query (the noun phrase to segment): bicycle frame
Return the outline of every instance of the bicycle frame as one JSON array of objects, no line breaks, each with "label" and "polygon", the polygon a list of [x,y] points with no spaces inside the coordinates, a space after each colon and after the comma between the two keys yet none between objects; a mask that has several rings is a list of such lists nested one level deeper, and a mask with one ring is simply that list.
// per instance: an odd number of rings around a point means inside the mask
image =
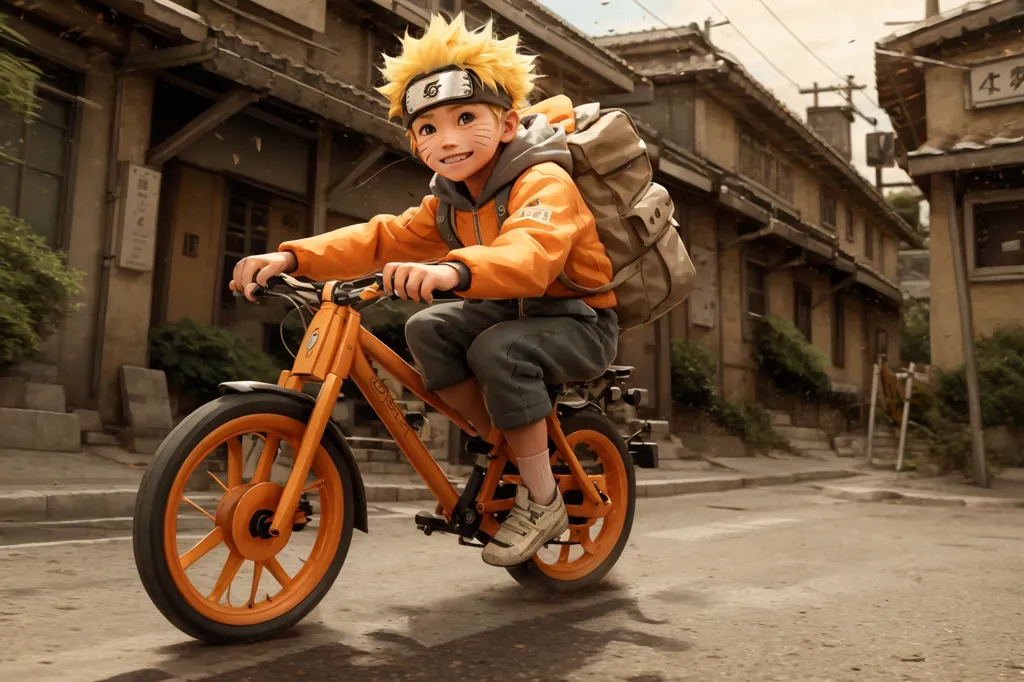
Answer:
[{"label": "bicycle frame", "polygon": [[[435,393],[427,390],[419,373],[364,327],[359,310],[333,303],[335,289],[342,284],[334,281],[326,283],[321,296],[322,304],[310,323],[291,370],[282,372],[277,385],[299,391],[307,381],[323,382],[298,450],[293,457],[293,465],[270,527],[270,535],[277,536],[292,523],[313,460],[345,379],[351,376],[416,472],[439,502],[446,518],[450,520],[459,498],[459,494],[406,419],[391,393],[371,368],[374,361],[420,399],[454,422],[471,435],[477,435],[473,428]],[[584,494],[582,504],[566,506],[570,516],[597,518],[611,511],[602,492],[605,487],[604,475],[591,476],[586,473],[561,429],[556,410],[547,419],[549,435],[570,471],[570,476],[557,476],[560,490],[572,489],[574,482]],[[492,499],[502,478],[509,452],[500,436],[492,443],[495,452],[485,474],[476,502],[477,511],[482,515],[480,530],[492,536],[499,528],[493,513],[512,509],[513,499]],[[367,302],[384,295],[379,290],[367,289],[359,296]],[[272,446],[267,443],[259,461],[273,463],[273,454],[265,451]]]}]

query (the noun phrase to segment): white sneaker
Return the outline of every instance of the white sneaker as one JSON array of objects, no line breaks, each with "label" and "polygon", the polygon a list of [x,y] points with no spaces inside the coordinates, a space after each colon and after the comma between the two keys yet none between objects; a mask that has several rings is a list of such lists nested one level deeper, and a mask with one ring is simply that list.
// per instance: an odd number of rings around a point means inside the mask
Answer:
[{"label": "white sneaker", "polygon": [[508,516],[494,536],[482,551],[482,560],[491,566],[508,567],[520,564],[528,560],[548,542],[560,536],[568,527],[568,515],[560,492],[556,494],[556,498],[548,507],[538,504],[529,499],[529,493],[525,486],[520,485],[517,489],[514,505]]}]

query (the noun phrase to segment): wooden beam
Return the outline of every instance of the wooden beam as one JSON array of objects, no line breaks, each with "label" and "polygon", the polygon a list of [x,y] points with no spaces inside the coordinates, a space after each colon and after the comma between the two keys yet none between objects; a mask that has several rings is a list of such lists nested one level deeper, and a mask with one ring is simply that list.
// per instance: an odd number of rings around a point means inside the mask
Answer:
[{"label": "wooden beam", "polygon": [[101,17],[87,10],[79,4],[60,0],[26,0],[22,2],[5,1],[9,4],[15,4],[18,11],[28,11],[67,29],[70,34],[84,37],[97,46],[117,54],[122,54],[128,51],[129,40],[127,31],[119,27],[104,22]]},{"label": "wooden beam", "polygon": [[159,167],[179,154],[206,134],[231,117],[262,97],[261,93],[239,88],[224,95],[221,99],[166,140],[151,148],[147,154],[147,164],[154,167]]},{"label": "wooden beam", "polygon": [[993,147],[981,150],[956,152],[937,155],[924,155],[910,158],[908,162],[908,172],[912,177],[957,171],[985,170],[1024,163],[1024,145],[1012,145],[1004,147]]},{"label": "wooden beam", "polygon": [[327,221],[330,192],[329,185],[333,139],[332,129],[326,125],[322,124],[317,127],[317,142],[314,150],[313,169],[309,207],[310,232],[313,236],[322,234],[327,231]]},{"label": "wooden beam", "polygon": [[126,57],[121,63],[122,72],[149,71],[168,69],[208,61],[216,57],[219,52],[219,44],[216,39],[210,38],[197,43],[161,49],[135,52]]},{"label": "wooden beam", "polygon": [[[8,27],[25,39],[25,45],[29,50],[34,51],[55,62],[74,71],[83,72],[87,71],[89,66],[88,53],[85,49],[70,42],[62,39],[53,33],[29,22],[11,15],[6,15],[6,22]],[[4,34],[0,34],[4,41],[14,45],[23,45],[15,39]]]},{"label": "wooden beam", "polygon": [[342,175],[331,180],[327,186],[326,191],[328,198],[337,191],[344,191],[349,189],[387,152],[387,147],[382,141],[374,139],[356,161],[352,167]]}]

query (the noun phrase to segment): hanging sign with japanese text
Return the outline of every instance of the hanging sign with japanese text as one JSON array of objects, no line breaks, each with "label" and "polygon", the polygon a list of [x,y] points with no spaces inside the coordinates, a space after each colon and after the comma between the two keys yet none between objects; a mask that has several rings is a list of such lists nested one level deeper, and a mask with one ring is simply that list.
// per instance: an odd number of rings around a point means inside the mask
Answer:
[{"label": "hanging sign with japanese text", "polygon": [[969,107],[974,108],[984,108],[1024,101],[1024,55],[993,61],[971,67],[968,80],[969,96]]},{"label": "hanging sign with japanese text", "polygon": [[117,266],[124,269],[146,272],[153,270],[154,264],[161,182],[161,173],[150,168],[125,162],[122,167],[118,220],[119,234],[117,254]]}]

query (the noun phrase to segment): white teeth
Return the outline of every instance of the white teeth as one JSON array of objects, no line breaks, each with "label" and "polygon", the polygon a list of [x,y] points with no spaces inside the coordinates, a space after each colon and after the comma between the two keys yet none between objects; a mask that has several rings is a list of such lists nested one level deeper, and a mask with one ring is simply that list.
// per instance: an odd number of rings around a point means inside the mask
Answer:
[{"label": "white teeth", "polygon": [[463,160],[467,159],[472,153],[466,153],[461,155],[447,158],[441,161],[443,163],[448,164],[461,162]]}]

